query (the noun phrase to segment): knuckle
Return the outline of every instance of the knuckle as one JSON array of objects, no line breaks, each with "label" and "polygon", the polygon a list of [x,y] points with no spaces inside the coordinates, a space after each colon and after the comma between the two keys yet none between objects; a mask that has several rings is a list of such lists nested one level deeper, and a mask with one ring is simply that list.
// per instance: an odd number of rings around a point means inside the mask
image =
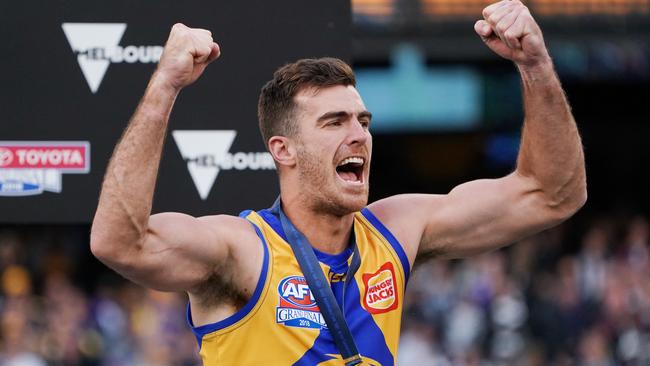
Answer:
[{"label": "knuckle", "polygon": [[506,35],[503,36],[510,41],[517,41],[519,39],[519,35],[514,33],[509,33]]}]

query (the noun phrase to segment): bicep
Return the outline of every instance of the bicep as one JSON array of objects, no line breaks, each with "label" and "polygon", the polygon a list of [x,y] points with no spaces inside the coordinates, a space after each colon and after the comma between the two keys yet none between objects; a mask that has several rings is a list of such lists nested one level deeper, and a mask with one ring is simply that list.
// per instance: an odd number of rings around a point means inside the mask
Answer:
[{"label": "bicep", "polygon": [[115,263],[106,263],[127,278],[143,286],[165,291],[187,291],[200,284],[216,271],[224,271],[231,251],[232,233],[251,228],[237,218],[223,215],[198,218],[179,213],[161,213],[150,217],[145,235],[135,248]]},{"label": "bicep", "polygon": [[502,178],[476,180],[459,185],[446,195],[416,194],[407,194],[390,197],[368,206],[392,232],[402,244],[412,264],[416,259],[425,259],[430,257],[451,258],[460,258],[496,249],[502,246],[509,244],[559,223],[565,217],[549,205],[537,182],[515,173]]},{"label": "bicep", "polygon": [[505,177],[497,179],[485,179],[473,181],[457,186],[449,194],[437,197],[434,205],[428,205],[425,226],[418,250],[418,255],[435,255],[446,258],[458,258],[493,250],[558,224],[564,217],[551,206],[536,180],[513,173]]}]

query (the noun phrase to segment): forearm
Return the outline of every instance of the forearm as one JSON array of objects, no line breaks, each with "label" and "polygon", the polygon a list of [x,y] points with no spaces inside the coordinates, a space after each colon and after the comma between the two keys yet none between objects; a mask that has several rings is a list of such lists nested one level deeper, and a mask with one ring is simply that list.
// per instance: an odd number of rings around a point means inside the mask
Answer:
[{"label": "forearm", "polygon": [[535,178],[541,190],[547,198],[551,206],[571,205],[581,205],[584,200],[586,182],[583,150],[577,127],[559,80],[550,59],[533,66],[519,66],[522,82],[524,99],[525,119],[520,150],[517,163],[517,172],[523,176]]},{"label": "forearm", "polygon": [[98,206],[93,223],[91,241],[94,252],[132,253],[145,236],[149,219],[162,150],[170,113],[179,90],[168,86],[162,78],[154,74],[144,95],[120,141],[115,149],[106,171]]}]

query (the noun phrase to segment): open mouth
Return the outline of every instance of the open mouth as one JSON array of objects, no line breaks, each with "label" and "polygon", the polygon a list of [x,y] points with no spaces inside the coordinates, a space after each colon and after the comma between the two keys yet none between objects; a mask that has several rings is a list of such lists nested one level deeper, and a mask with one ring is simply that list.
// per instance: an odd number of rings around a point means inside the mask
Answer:
[{"label": "open mouth", "polygon": [[365,159],[361,157],[348,157],[340,162],[336,167],[336,171],[339,177],[343,180],[347,182],[359,184],[363,184],[363,174]]}]

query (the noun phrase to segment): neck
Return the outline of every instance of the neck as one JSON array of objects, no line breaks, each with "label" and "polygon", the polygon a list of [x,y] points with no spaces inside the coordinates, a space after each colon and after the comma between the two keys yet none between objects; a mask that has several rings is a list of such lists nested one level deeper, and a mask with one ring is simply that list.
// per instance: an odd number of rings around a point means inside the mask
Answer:
[{"label": "neck", "polygon": [[292,197],[289,195],[281,194],[282,208],[285,214],[293,224],[307,239],[312,246],[322,252],[330,254],[336,254],[340,253],[348,247],[353,225],[354,213],[350,213],[346,215],[342,216],[322,212],[318,212],[308,205],[307,205],[297,196]]}]

